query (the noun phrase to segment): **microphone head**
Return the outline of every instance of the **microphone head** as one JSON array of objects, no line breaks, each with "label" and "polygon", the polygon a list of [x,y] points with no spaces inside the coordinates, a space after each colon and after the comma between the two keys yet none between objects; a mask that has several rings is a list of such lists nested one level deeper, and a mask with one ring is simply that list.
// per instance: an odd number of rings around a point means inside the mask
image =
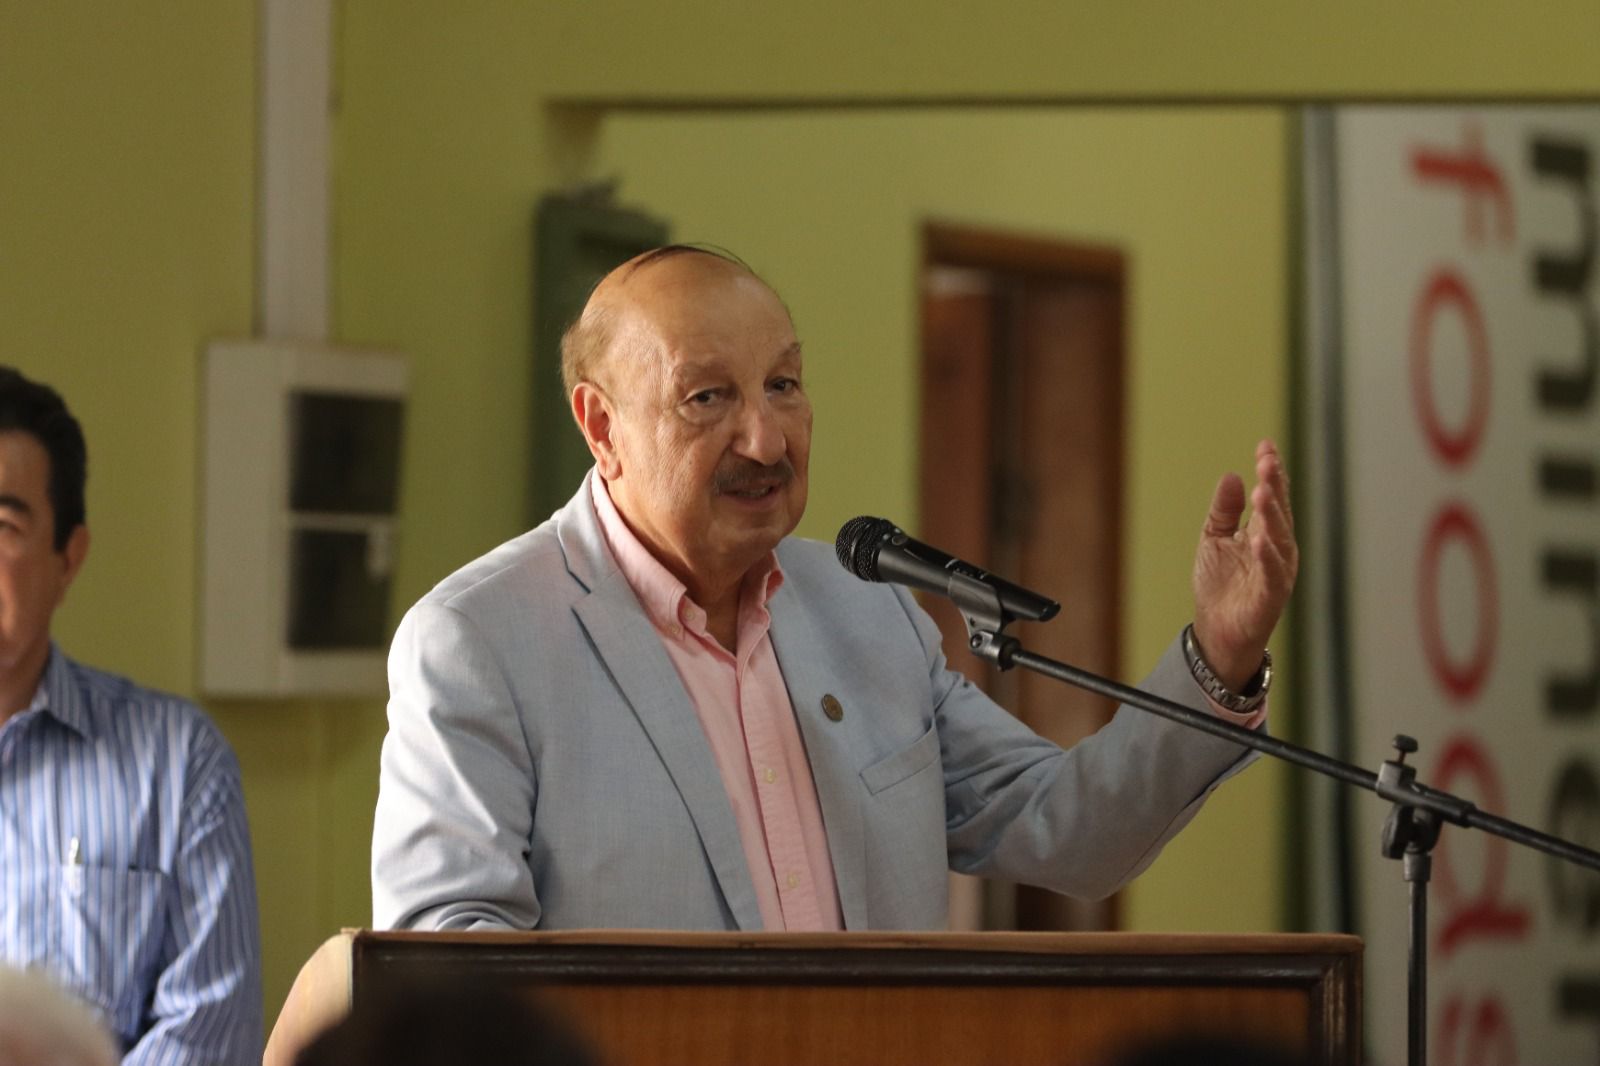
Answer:
[{"label": "microphone head", "polygon": [[869,516],[859,516],[846,521],[837,535],[835,547],[838,559],[845,569],[862,580],[871,581],[880,580],[877,570],[877,547],[881,540],[896,529],[893,523],[885,519]]}]

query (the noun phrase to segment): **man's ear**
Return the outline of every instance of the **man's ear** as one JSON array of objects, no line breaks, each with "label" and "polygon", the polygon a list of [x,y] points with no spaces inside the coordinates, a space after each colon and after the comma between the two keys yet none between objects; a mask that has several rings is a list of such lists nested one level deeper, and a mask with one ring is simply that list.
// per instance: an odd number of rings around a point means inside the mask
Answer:
[{"label": "man's ear", "polygon": [[61,591],[63,595],[74,579],[86,560],[90,544],[90,537],[87,525],[81,522],[73,529],[61,553],[66,561],[62,576]]},{"label": "man's ear", "polygon": [[599,386],[589,381],[581,381],[573,390],[571,404],[574,417],[597,464],[599,474],[609,482],[621,474],[621,463],[614,437],[616,425],[611,399]]}]

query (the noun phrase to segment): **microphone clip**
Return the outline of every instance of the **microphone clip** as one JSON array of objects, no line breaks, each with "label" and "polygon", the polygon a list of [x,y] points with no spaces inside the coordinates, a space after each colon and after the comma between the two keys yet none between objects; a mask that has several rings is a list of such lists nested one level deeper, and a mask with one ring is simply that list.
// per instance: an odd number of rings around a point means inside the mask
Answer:
[{"label": "microphone clip", "polygon": [[1017,618],[1004,608],[997,590],[991,585],[956,571],[951,573],[948,586],[948,594],[959,610],[967,630],[969,647],[976,656],[994,664],[1003,671],[1012,668],[1012,657],[1020,647],[1019,640],[1004,633],[1004,629]]}]

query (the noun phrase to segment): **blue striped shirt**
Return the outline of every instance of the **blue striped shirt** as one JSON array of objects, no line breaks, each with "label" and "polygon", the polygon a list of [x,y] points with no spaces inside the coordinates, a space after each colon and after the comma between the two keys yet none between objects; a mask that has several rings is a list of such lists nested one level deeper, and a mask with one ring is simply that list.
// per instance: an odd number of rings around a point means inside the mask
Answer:
[{"label": "blue striped shirt", "polygon": [[263,1028],[258,923],[253,870],[238,764],[218,729],[193,704],[73,662],[55,648],[31,706],[0,725],[0,961],[44,971],[99,1010],[124,1050],[124,1065],[259,1063]]}]

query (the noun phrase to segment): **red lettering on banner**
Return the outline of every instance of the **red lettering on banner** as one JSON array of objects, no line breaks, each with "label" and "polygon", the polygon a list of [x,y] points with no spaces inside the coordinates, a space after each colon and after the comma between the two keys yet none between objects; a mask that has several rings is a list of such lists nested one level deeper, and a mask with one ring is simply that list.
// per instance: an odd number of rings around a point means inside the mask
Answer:
[{"label": "red lettering on banner", "polygon": [[[1436,515],[1424,542],[1418,575],[1418,601],[1422,641],[1433,676],[1454,700],[1464,704],[1475,698],[1492,665],[1498,632],[1498,607],[1497,578],[1491,549],[1473,509],[1464,504],[1453,502],[1443,507]],[[1439,601],[1438,574],[1443,548],[1451,540],[1462,541],[1471,554],[1477,610],[1476,637],[1471,653],[1464,662],[1453,659],[1445,646]]]},{"label": "red lettering on banner", "polygon": [[1460,1039],[1462,1028],[1468,1024],[1468,1010],[1461,994],[1451,995],[1440,1016],[1440,1022],[1433,1045],[1437,1053],[1436,1063],[1440,1066],[1515,1066],[1517,1061],[1515,1040],[1508,1015],[1498,997],[1488,994],[1478,1000],[1476,1009],[1471,1014],[1464,1055],[1460,1053]]},{"label": "red lettering on banner", "polygon": [[[1486,313],[1498,297],[1485,289],[1486,304],[1468,281],[1470,261],[1440,261],[1413,279],[1408,358],[1412,406],[1435,480],[1443,489],[1418,554],[1417,595],[1421,644],[1436,691],[1458,712],[1478,709],[1498,657],[1500,599],[1495,555],[1477,504],[1450,475],[1465,475],[1485,448],[1495,378]],[[1468,945],[1489,944],[1494,950],[1470,958],[1482,965],[1470,991],[1449,988],[1441,1011],[1431,1014],[1434,1062],[1447,1066],[1498,1066],[1518,1061],[1507,982],[1485,959],[1504,960],[1533,936],[1532,909],[1526,900],[1508,897],[1510,844],[1496,835],[1474,835],[1478,851],[1447,831],[1436,846],[1435,883],[1439,907],[1431,935],[1435,955],[1446,962]],[[1492,242],[1495,253],[1513,249],[1516,217],[1505,171],[1490,158],[1479,122],[1466,121],[1458,145],[1408,145],[1409,175],[1435,206],[1442,197],[1460,200],[1464,249],[1477,251]],[[1503,791],[1492,747],[1470,728],[1446,739],[1432,781],[1440,790],[1460,792],[1459,781],[1484,810],[1503,811]],[[1440,595],[1447,546],[1468,554],[1470,572],[1464,581],[1476,599],[1472,609]],[[1445,640],[1446,611],[1471,611],[1475,625],[1469,648],[1452,650]],[[1456,381],[1464,385],[1465,407],[1450,403]]]},{"label": "red lettering on banner", "polygon": [[[1483,833],[1485,851],[1482,886],[1475,898],[1466,898],[1459,886],[1449,859],[1449,834],[1442,836],[1436,851],[1436,880],[1444,907],[1445,921],[1435,943],[1441,958],[1447,958],[1471,940],[1522,940],[1528,937],[1532,921],[1528,908],[1502,901],[1509,848],[1504,838]],[[1490,760],[1476,739],[1465,735],[1454,737],[1446,748],[1435,775],[1436,788],[1453,792],[1452,780],[1463,772],[1472,775],[1478,787],[1479,807],[1491,813],[1503,813],[1503,797],[1498,777]]]},{"label": "red lettering on banner", "polygon": [[1484,154],[1480,127],[1474,122],[1465,127],[1463,148],[1455,155],[1444,149],[1419,148],[1412,151],[1412,169],[1421,181],[1459,185],[1465,198],[1466,230],[1470,244],[1480,244],[1484,236],[1484,214],[1487,206],[1497,209],[1499,237],[1502,243],[1510,244],[1514,234],[1512,201],[1501,173]]},{"label": "red lettering on banner", "polygon": [[[1456,272],[1442,268],[1434,273],[1413,310],[1410,344],[1410,370],[1414,407],[1431,448],[1449,466],[1464,466],[1480,444],[1489,413],[1490,391],[1490,356],[1486,328],[1476,299]],[[1433,328],[1436,317],[1448,305],[1456,307],[1466,329],[1468,347],[1469,403],[1465,423],[1453,431],[1443,425],[1436,408],[1433,393]]]}]

